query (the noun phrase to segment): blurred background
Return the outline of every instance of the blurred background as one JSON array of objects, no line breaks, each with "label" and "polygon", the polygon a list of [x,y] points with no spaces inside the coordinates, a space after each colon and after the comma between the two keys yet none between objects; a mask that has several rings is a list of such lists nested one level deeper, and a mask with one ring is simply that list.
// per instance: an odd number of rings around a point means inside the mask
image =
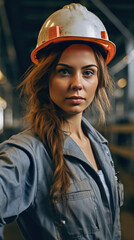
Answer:
[{"label": "blurred background", "polygon": [[[95,13],[103,22],[108,32],[111,41],[115,43],[117,47],[117,51],[116,56],[109,65],[109,70],[115,82],[114,96],[111,100],[112,108],[111,114],[107,116],[106,126],[98,126],[93,116],[87,115],[87,117],[102,134],[108,139],[113,159],[114,159],[116,168],[119,172],[121,181],[123,182],[125,190],[125,200],[124,205],[121,209],[122,240],[134,240],[134,2],[130,0],[118,0],[114,1],[108,0],[83,0],[79,1],[59,0],[58,1],[52,0],[0,0],[0,142],[8,138],[12,135],[22,130],[24,128],[22,118],[25,113],[23,106],[22,101],[19,97],[19,92],[16,88],[21,81],[23,74],[31,64],[30,55],[31,51],[35,48],[37,39],[38,33],[45,19],[52,13],[67,4],[74,2],[80,3],[84,5],[91,11]],[[4,231],[5,240],[22,240],[23,238],[15,222],[7,226]]]}]

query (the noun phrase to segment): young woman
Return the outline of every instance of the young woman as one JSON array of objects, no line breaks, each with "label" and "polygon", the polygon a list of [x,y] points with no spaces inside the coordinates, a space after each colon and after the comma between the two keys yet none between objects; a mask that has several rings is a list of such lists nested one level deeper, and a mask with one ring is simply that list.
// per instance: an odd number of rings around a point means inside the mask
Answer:
[{"label": "young woman", "polygon": [[26,102],[28,106],[28,112],[26,117],[30,125],[29,129],[22,132],[12,137],[0,145],[0,224],[2,226],[11,221],[17,220],[25,239],[38,240],[67,240],[71,239],[82,240],[120,240],[120,223],[119,218],[120,206],[122,201],[120,183],[117,181],[113,163],[107,144],[107,140],[91,126],[89,122],[83,117],[83,112],[89,107],[95,106],[100,114],[98,119],[104,121],[105,117],[104,111],[109,109],[108,93],[112,90],[112,81],[109,76],[106,64],[111,61],[115,53],[115,45],[109,41],[104,26],[98,18],[84,7],[79,4],[71,4],[56,12],[49,17],[44,24],[40,32],[36,49],[32,53],[31,58],[35,65],[29,70],[25,79],[21,84],[22,91],[26,97]]}]

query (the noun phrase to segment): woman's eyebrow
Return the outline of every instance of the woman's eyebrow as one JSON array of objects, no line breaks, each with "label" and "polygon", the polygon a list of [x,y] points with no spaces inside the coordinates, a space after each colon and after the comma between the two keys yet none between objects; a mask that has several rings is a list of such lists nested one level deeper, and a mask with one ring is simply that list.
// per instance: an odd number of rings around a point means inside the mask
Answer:
[{"label": "woman's eyebrow", "polygon": [[65,64],[60,63],[56,65],[58,66],[62,66],[72,69],[74,67],[69,66],[71,65]]},{"label": "woman's eyebrow", "polygon": [[94,64],[88,64],[90,65],[83,66],[82,69],[84,69],[90,67],[94,67],[98,68],[98,66]]},{"label": "woman's eyebrow", "polygon": [[[71,65],[60,63],[58,63],[57,66],[62,66],[72,69],[74,67],[69,66]],[[90,67],[94,67],[98,68],[98,66],[94,64],[88,64],[90,65],[83,66],[82,69],[84,69]]]}]

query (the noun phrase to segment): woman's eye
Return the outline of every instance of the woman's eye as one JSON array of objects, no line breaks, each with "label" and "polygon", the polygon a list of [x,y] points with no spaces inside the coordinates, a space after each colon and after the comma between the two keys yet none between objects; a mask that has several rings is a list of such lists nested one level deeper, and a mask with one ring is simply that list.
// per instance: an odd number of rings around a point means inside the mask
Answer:
[{"label": "woman's eye", "polygon": [[94,71],[92,70],[87,70],[83,72],[84,77],[91,77],[94,73]]},{"label": "woman's eye", "polygon": [[59,69],[58,72],[59,73],[63,76],[67,76],[71,74],[70,73],[68,69]]}]

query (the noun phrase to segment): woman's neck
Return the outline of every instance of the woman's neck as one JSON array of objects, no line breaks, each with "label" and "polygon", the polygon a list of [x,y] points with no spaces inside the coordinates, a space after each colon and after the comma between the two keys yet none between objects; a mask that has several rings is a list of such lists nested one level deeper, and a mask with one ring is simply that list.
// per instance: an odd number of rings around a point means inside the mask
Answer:
[{"label": "woman's neck", "polygon": [[69,132],[68,133],[71,137],[75,136],[75,137],[80,139],[81,140],[83,136],[84,133],[83,132],[81,124],[82,116],[82,114],[79,114],[66,118],[66,122],[63,123],[63,129],[65,132]]}]

